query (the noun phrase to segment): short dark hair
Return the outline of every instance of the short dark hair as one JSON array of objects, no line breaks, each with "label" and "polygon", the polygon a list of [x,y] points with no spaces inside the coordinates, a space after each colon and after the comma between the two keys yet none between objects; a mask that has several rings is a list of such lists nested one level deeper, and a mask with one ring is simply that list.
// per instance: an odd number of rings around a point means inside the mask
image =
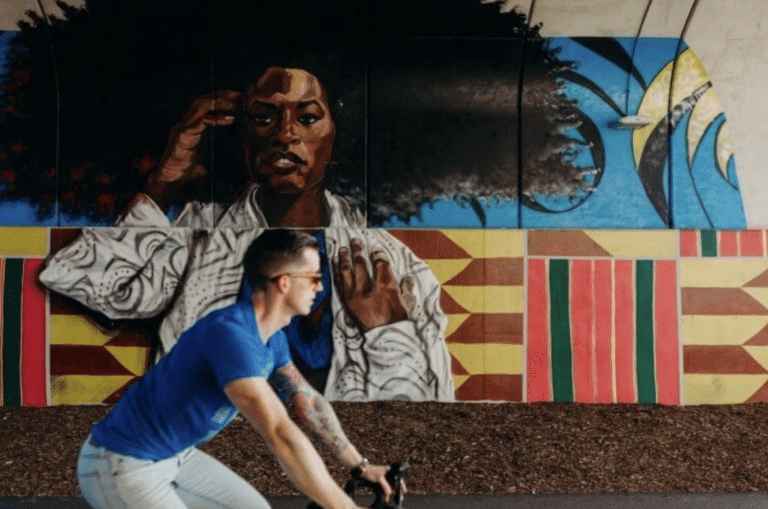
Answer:
[{"label": "short dark hair", "polygon": [[297,260],[305,248],[319,249],[318,242],[315,237],[299,230],[277,229],[268,229],[256,238],[251,244],[246,252],[243,262],[246,278],[253,289],[265,289],[273,275],[272,271],[286,264]]}]

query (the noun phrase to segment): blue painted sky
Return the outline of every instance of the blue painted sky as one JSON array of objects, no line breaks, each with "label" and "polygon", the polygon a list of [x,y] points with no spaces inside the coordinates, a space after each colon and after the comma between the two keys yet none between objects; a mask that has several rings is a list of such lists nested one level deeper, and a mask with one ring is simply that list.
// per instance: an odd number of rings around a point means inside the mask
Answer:
[{"label": "blue painted sky", "polygon": [[[599,129],[606,151],[606,169],[597,190],[576,209],[560,214],[543,213],[522,206],[521,225],[526,228],[667,228],[646,196],[636,170],[632,149],[632,132],[609,127],[617,118],[616,112],[592,92],[578,85],[569,84],[564,91],[568,97],[577,101],[581,109],[590,116]],[[673,226],[677,228],[705,228],[732,229],[747,228],[740,192],[725,180],[715,167],[715,132],[725,119],[721,116],[708,131],[690,169],[687,162],[686,131],[688,118],[678,127],[672,139],[673,205]],[[627,114],[635,114],[643,97],[643,87],[633,79],[629,80],[625,71],[568,38],[552,38],[552,46],[560,48],[559,59],[577,62],[576,71],[598,84],[620,108],[627,108]],[[391,219],[385,227],[480,227],[479,220],[471,208],[442,200],[434,207],[422,207],[422,220],[413,220],[408,223]],[[635,64],[648,85],[674,56],[679,40],[668,38],[645,38],[638,41],[635,51]],[[500,204],[496,202],[487,206],[488,227],[517,228],[518,204],[515,200]],[[552,200],[539,197],[540,202],[554,209],[565,209],[570,205],[566,199]],[[580,166],[592,166],[591,154],[585,149],[575,161]],[[619,40],[631,55],[634,39]],[[730,161],[731,182],[736,184],[735,163]]]}]

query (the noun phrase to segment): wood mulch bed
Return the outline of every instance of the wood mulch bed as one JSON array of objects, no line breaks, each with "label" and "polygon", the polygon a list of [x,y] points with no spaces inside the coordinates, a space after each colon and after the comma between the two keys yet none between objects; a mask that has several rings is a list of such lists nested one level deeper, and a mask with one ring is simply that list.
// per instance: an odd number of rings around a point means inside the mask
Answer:
[{"label": "wood mulch bed", "polygon": [[[768,404],[674,407],[632,405],[419,403],[378,402],[370,403],[333,403],[350,439],[372,460],[383,463],[405,458],[413,465],[407,483],[411,493],[561,493],[726,492],[768,491]],[[0,407],[0,496],[79,497],[74,472],[77,452],[90,426],[109,410],[102,406],[64,406],[43,408]],[[269,496],[297,494],[253,429],[240,417],[203,449],[219,458]],[[329,460],[332,473],[342,483],[347,472]]]}]

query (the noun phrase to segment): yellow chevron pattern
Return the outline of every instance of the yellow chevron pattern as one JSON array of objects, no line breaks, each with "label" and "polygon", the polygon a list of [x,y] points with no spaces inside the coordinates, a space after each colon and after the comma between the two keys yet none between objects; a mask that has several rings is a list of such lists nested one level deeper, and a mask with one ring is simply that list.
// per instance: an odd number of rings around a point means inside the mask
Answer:
[{"label": "yellow chevron pattern", "polygon": [[701,405],[706,404],[735,404],[744,403],[761,387],[768,381],[768,375],[760,374],[749,375],[733,374],[686,374],[684,378],[685,404]]},{"label": "yellow chevron pattern", "polygon": [[[112,345],[108,343],[119,336],[121,330],[104,330],[84,316],[75,315],[52,314],[50,322],[50,343],[53,347],[51,360],[53,373],[60,369],[58,366],[66,366],[67,374],[52,376],[51,387],[51,399],[53,404],[72,405],[101,403],[112,400],[119,395],[114,393],[131,380],[143,374],[148,366],[149,346],[128,346]],[[95,359],[92,362],[113,362],[112,374],[93,374],[87,358],[95,353],[112,356]],[[70,347],[58,356],[56,346]],[[82,348],[82,358],[78,357],[77,348]],[[80,372],[70,374],[73,369]],[[77,367],[71,368],[72,363]]]},{"label": "yellow chevron pattern", "polygon": [[443,285],[443,290],[447,293],[460,305],[472,313],[523,313],[523,286],[463,286]]},{"label": "yellow chevron pattern", "polygon": [[708,260],[704,259],[682,259],[680,263],[680,285],[684,288],[739,288],[768,270],[768,260],[745,260],[722,258]]},{"label": "yellow chevron pattern", "polygon": [[[477,342],[467,343],[460,339],[453,335],[466,322],[477,315],[523,313],[523,284],[515,285],[501,284],[497,281],[488,281],[486,273],[475,279],[467,277],[468,281],[448,284],[455,278],[461,279],[462,272],[466,270],[475,259],[520,259],[524,256],[526,235],[524,231],[512,230],[439,230],[444,237],[454,244],[453,250],[444,248],[443,252],[455,252],[456,246],[468,256],[448,259],[433,257],[424,258],[441,283],[443,291],[461,310],[447,310],[448,322],[446,341],[454,362],[453,376],[457,399],[494,399],[493,394],[478,393],[476,386],[469,388],[463,386],[480,377],[493,376],[515,376],[521,383],[524,366],[523,344],[487,343],[478,338]],[[522,394],[513,397],[520,401]],[[417,252],[417,246],[409,246]],[[522,283],[522,273],[518,278]],[[510,399],[508,392],[504,398]]]},{"label": "yellow chevron pattern", "polygon": [[595,257],[664,259],[675,258],[677,254],[677,233],[672,230],[529,230],[527,234],[530,246],[527,255],[532,256],[583,257]]},{"label": "yellow chevron pattern", "polygon": [[470,374],[521,374],[521,368],[523,364],[523,345],[515,344],[491,344],[487,343],[471,344],[451,343],[448,348],[451,353]]},{"label": "yellow chevron pattern", "polygon": [[50,324],[50,344],[61,345],[102,346],[117,335],[120,331],[107,331],[99,328],[91,321],[80,315],[65,315],[55,314],[51,316]]},{"label": "yellow chevron pattern", "polygon": [[[767,391],[768,375],[756,372],[755,365],[749,365],[748,358],[752,358],[764,369],[768,369],[768,316],[759,310],[760,305],[768,309],[768,288],[744,286],[748,284],[759,284],[768,269],[768,262],[764,260],[729,258],[697,259],[682,258],[680,264],[680,280],[683,296],[692,292],[707,305],[694,304],[693,309],[700,313],[710,310],[712,314],[694,314],[683,305],[681,321],[686,370],[684,377],[685,404],[731,404],[765,400],[768,396]],[[730,300],[730,296],[738,295],[741,291],[744,301],[738,304]],[[722,298],[722,291],[734,292]]]},{"label": "yellow chevron pattern", "polygon": [[722,316],[718,315],[682,315],[682,331],[683,345],[724,345],[735,346],[744,344],[768,324],[768,316],[735,315]]},{"label": "yellow chevron pattern", "polygon": [[118,376],[64,375],[53,378],[51,384],[51,399],[53,405],[73,405],[101,403],[134,377],[125,375]]},{"label": "yellow chevron pattern", "polygon": [[522,257],[524,253],[525,232],[521,230],[480,230],[458,229],[456,230],[440,230],[444,235],[465,251],[473,258],[511,258]]}]

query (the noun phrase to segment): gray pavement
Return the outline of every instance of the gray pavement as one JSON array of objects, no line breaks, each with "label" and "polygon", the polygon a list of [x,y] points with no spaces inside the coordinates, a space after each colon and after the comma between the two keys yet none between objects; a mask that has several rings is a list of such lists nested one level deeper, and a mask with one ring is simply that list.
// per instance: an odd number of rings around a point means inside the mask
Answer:
[{"label": "gray pavement", "polygon": [[[768,509],[768,493],[730,494],[596,494],[576,495],[570,494],[552,495],[409,495],[403,505],[404,509],[607,509]],[[89,509],[82,499],[48,498],[0,498],[0,509]],[[270,498],[273,509],[305,509],[307,500],[297,497]]]}]

